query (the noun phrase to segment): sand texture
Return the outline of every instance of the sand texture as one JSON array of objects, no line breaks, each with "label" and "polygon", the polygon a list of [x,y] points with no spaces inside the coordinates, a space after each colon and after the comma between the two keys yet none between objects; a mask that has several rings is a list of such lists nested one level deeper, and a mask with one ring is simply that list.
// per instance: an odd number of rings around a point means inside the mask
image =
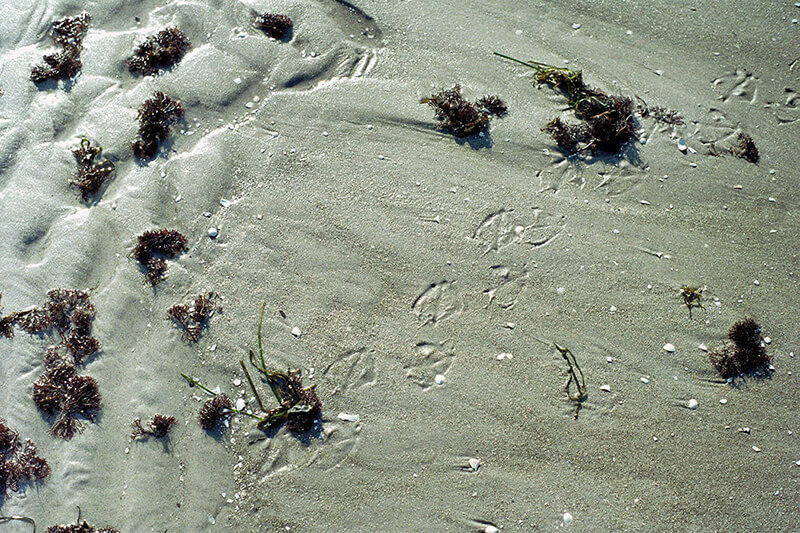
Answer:
[{"label": "sand texture", "polygon": [[[800,140],[800,10],[793,2],[635,1],[293,0],[2,1],[0,27],[0,268],[3,315],[42,304],[54,287],[88,290],[97,312],[92,331],[103,347],[78,370],[98,381],[103,403],[98,419],[68,441],[48,435],[53,418],[40,413],[30,396],[55,333],[0,338],[0,415],[24,438],[32,439],[53,470],[47,478],[7,495],[0,514],[32,516],[40,530],[78,518],[126,532],[227,531],[245,532],[438,531],[795,531],[800,530],[800,330],[798,323]],[[565,155],[541,129],[556,116],[573,121],[561,93],[532,84],[534,71],[492,55],[493,51],[582,71],[588,85],[678,111],[686,123],[675,127],[639,117],[640,138],[615,154]],[[323,401],[323,421],[301,439],[281,428],[264,432],[249,417],[236,415],[228,427],[208,432],[198,426],[197,409],[210,397],[181,378],[181,371],[259,411],[240,364],[257,345],[256,330],[262,303],[264,354],[271,367],[299,369]],[[699,345],[721,346],[732,323],[746,316],[761,322],[775,370],[766,377],[722,381]],[[468,99],[498,94],[510,109],[481,135],[458,138],[439,128],[423,98],[458,83]],[[35,85],[30,69],[56,50],[49,36],[53,20],[90,12],[77,79]],[[158,90],[181,102],[185,113],[152,161],[134,158],[138,107]],[[181,29],[192,43],[180,63],[153,76],[132,76],[125,64],[136,46],[168,25]],[[169,261],[166,280],[154,287],[144,284],[144,268],[131,256],[139,234],[164,227],[187,236],[189,251]],[[114,178],[87,204],[70,184],[81,139],[89,138],[116,167]],[[211,317],[198,342],[186,343],[166,310],[210,290],[223,310]],[[168,414],[179,421],[167,440],[130,441],[131,421]],[[552,343],[571,349],[584,374],[588,395],[578,412],[565,391],[569,367]],[[256,12],[287,14],[295,22],[288,37],[276,41],[252,25]],[[751,134],[761,153],[757,165],[727,154],[740,132]],[[683,285],[703,287],[703,307],[688,312],[678,294]],[[0,523],[0,532],[31,531],[30,524]],[[276,399],[261,385],[261,398],[274,408]]]}]

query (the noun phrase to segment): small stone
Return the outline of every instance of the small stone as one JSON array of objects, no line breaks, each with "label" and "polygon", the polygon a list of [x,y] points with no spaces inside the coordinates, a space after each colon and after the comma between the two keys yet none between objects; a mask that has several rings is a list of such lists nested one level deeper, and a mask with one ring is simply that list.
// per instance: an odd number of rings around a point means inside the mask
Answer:
[{"label": "small stone", "polygon": [[237,410],[241,411],[245,408],[246,404],[245,400],[241,398],[240,398],[236,400],[235,406]]},{"label": "small stone", "polygon": [[297,338],[300,338],[302,334],[302,333],[299,327],[295,326],[291,329],[291,334]]},{"label": "small stone", "polygon": [[696,399],[690,399],[688,402],[688,408],[692,410],[696,410],[698,406],[698,403]]},{"label": "small stone", "polygon": [[238,378],[237,378],[233,380],[233,382],[234,386],[238,387],[239,386],[242,384],[242,380]]},{"label": "small stone", "polygon": [[719,402],[722,405],[726,405],[728,402],[728,400],[724,398],[722,399],[720,399]]},{"label": "small stone", "polygon": [[573,522],[573,517],[569,512],[565,512],[562,517],[564,524],[568,525]]},{"label": "small stone", "polygon": [[760,284],[760,283],[757,279],[753,281],[754,285],[759,286]]},{"label": "small stone", "polygon": [[573,29],[576,30],[580,29],[581,28],[581,24],[579,23],[573,23],[572,26]]},{"label": "small stone", "polygon": [[498,528],[492,525],[488,525],[483,529],[484,533],[497,533],[499,532]]},{"label": "small stone", "polygon": [[675,347],[674,345],[670,343],[667,343],[661,348],[665,351],[671,353],[675,352]]},{"label": "small stone", "polygon": [[218,235],[218,229],[213,227],[212,227],[208,229],[208,233],[209,237],[213,239],[217,237]]},{"label": "small stone", "polygon": [[434,379],[434,382],[438,385],[443,385],[445,381],[445,376],[441,374],[437,374]]},{"label": "small stone", "polygon": [[769,337],[764,337],[764,339],[763,339],[765,344],[770,344],[771,342],[771,338]]},{"label": "small stone", "polygon": [[647,384],[649,383],[649,379],[645,377],[641,377],[640,380],[642,383]]},{"label": "small stone", "polygon": [[613,306],[610,306],[609,310],[611,313],[615,313],[617,310],[616,306],[612,305]]}]

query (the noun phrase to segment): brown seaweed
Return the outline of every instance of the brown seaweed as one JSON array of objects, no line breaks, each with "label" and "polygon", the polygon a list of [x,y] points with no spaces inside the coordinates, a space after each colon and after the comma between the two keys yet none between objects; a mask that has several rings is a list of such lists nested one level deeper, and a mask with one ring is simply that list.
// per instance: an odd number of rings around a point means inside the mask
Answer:
[{"label": "brown seaweed", "polygon": [[198,341],[202,334],[203,329],[207,328],[210,317],[216,312],[221,312],[222,308],[215,303],[219,295],[214,292],[208,292],[198,296],[191,305],[177,304],[170,308],[167,313],[177,327],[182,330],[182,341],[189,343],[193,343]]},{"label": "brown seaweed", "polygon": [[734,323],[728,333],[728,338],[733,344],[725,344],[721,347],[710,352],[709,356],[712,364],[723,378],[729,379],[742,375],[754,375],[759,374],[764,375],[770,369],[771,357],[767,354],[760,324],[750,317]]},{"label": "brown seaweed", "polygon": [[95,162],[95,159],[102,153],[102,147],[96,146],[92,146],[90,141],[85,138],[81,140],[81,147],[72,151],[78,166],[78,177],[74,180],[70,180],[70,184],[74,186],[79,190],[82,199],[85,203],[102,188],[102,187],[110,178],[115,169],[114,164],[107,159],[101,162]]},{"label": "brown seaweed", "polygon": [[25,482],[40,481],[50,474],[50,467],[45,459],[37,455],[37,448],[30,439],[21,440],[18,433],[7,426],[5,420],[0,416],[0,505],[10,492],[17,492]]},{"label": "brown seaweed", "polygon": [[256,17],[255,26],[262,30],[271,37],[279,40],[284,38],[288,31],[293,27],[293,20],[287,16],[283,15],[268,13],[264,13]]},{"label": "brown seaweed", "polygon": [[165,278],[167,266],[166,259],[172,259],[184,252],[188,251],[188,239],[176,230],[161,229],[159,230],[147,231],[138,236],[138,241],[132,256],[146,268],[145,282],[154,286]]},{"label": "brown seaweed", "polygon": [[145,429],[142,425],[141,418],[137,418],[132,422],[131,426],[133,430],[130,436],[132,440],[146,439],[151,436],[155,438],[165,438],[176,423],[175,417],[155,413],[148,423],[149,428]]},{"label": "brown seaweed", "polygon": [[159,143],[167,138],[170,132],[170,127],[184,115],[184,110],[180,102],[159,91],[143,103],[138,112],[140,140],[133,143],[132,148],[135,156],[141,159],[152,159],[158,151]]},{"label": "brown seaweed", "polygon": [[439,128],[450,132],[457,137],[466,137],[487,130],[489,122],[492,116],[504,116],[507,112],[507,106],[499,97],[487,95],[475,102],[471,102],[465,99],[461,92],[461,88],[458,84],[450,89],[443,89],[431,96],[423,99],[419,103],[427,104],[434,109],[435,118],[440,122]]},{"label": "brown seaweed", "polygon": [[77,433],[82,432],[85,426],[76,418],[80,416],[94,422],[101,403],[101,398],[96,380],[89,376],[78,375],[75,366],[55,358],[48,360],[45,371],[33,385],[33,399],[38,408],[48,415],[59,415],[51,427],[50,434],[69,440]]},{"label": "brown seaweed", "polygon": [[183,32],[174,27],[169,27],[147,38],[134,52],[134,56],[127,61],[129,72],[145,75],[152,75],[163,69],[169,68],[180,61],[191,44]]},{"label": "brown seaweed", "polygon": [[62,51],[42,57],[45,64],[35,66],[31,73],[31,80],[38,84],[49,80],[70,79],[76,76],[82,66],[80,55],[83,39],[87,31],[91,17],[87,12],[75,17],[67,17],[53,23],[51,38],[55,44],[62,47]]}]

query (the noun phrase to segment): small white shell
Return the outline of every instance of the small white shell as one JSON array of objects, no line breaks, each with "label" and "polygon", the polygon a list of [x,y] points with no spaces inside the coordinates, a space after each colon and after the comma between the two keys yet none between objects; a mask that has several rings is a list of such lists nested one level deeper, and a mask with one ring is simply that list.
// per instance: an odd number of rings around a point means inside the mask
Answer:
[{"label": "small white shell", "polygon": [[210,227],[208,230],[208,234],[211,239],[216,238],[218,234],[219,233],[217,228],[213,227]]},{"label": "small white shell", "polygon": [[674,345],[670,343],[666,343],[663,347],[663,350],[667,352],[671,353],[675,352],[675,347]]},{"label": "small white shell", "polygon": [[246,404],[244,399],[240,398],[236,400],[236,402],[235,406],[237,410],[242,411],[245,407]]},{"label": "small white shell", "polygon": [[483,529],[484,533],[498,533],[498,528],[492,525],[488,525]]},{"label": "small white shell", "polygon": [[688,147],[684,138],[680,138],[677,143],[677,146],[680,151],[685,153],[687,151]]},{"label": "small white shell", "polygon": [[600,388],[601,391],[610,392],[611,392],[611,390],[610,385],[605,384],[607,385],[602,385]]},{"label": "small white shell", "polygon": [[564,523],[567,525],[568,525],[573,521],[573,517],[569,512],[565,512],[562,518]]},{"label": "small white shell", "polygon": [[224,198],[220,200],[220,206],[224,208],[228,207],[233,204],[232,203],[232,202]]},{"label": "small white shell", "polygon": [[350,414],[342,412],[337,415],[337,416],[340,420],[350,422],[358,422],[360,419],[360,415],[356,414]]},{"label": "small white shell", "polygon": [[647,384],[649,383],[649,379],[645,377],[641,377],[640,380],[643,384]]},{"label": "small white shell", "polygon": [[468,461],[470,468],[473,472],[476,472],[480,466],[480,460],[476,458],[470,458]]},{"label": "small white shell", "polygon": [[296,326],[291,329],[291,334],[296,337],[299,338],[301,337],[302,333],[299,327]]},{"label": "small white shell", "polygon": [[698,403],[696,399],[690,399],[688,402],[688,408],[692,410],[696,410],[698,406]]},{"label": "small white shell", "polygon": [[709,349],[705,343],[702,343],[697,347],[701,350],[707,352],[709,351]]},{"label": "small white shell", "polygon": [[434,382],[438,385],[443,385],[445,381],[445,376],[441,374],[437,374],[434,379]]}]

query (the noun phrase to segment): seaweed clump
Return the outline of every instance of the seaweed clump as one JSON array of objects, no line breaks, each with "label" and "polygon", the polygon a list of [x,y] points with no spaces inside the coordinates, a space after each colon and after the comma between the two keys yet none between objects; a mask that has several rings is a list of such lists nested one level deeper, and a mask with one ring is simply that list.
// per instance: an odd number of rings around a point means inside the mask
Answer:
[{"label": "seaweed clump", "polygon": [[256,17],[255,26],[262,30],[271,37],[280,41],[293,26],[293,20],[287,16],[283,15],[268,13],[264,13]]},{"label": "seaweed clump", "polygon": [[62,437],[67,440],[71,439],[75,434],[83,431],[85,427],[76,417],[80,416],[94,422],[101,403],[101,398],[96,380],[89,376],[78,375],[75,367],[57,357],[51,357],[45,359],[45,371],[33,384],[33,399],[38,408],[45,413],[52,416],[58,412],[58,417],[51,427],[50,435]]},{"label": "seaweed clump", "polygon": [[147,231],[138,236],[138,243],[133,252],[133,257],[146,268],[145,282],[153,286],[165,279],[167,266],[166,259],[172,259],[181,253],[188,251],[188,239],[176,230],[160,229],[162,230]]},{"label": "seaweed clump", "polygon": [[7,497],[9,491],[16,492],[20,490],[21,483],[28,481],[38,481],[48,476],[50,472],[50,467],[45,459],[37,455],[36,447],[31,440],[27,438],[23,443],[20,439],[19,434],[8,427],[4,419],[0,416],[0,504]]},{"label": "seaweed clump", "polygon": [[746,160],[752,163],[757,163],[759,159],[759,152],[754,141],[750,135],[740,132],[738,135],[736,144],[729,149],[730,153],[735,156]]},{"label": "seaweed clump", "polygon": [[151,436],[155,438],[165,438],[176,423],[175,417],[155,413],[148,423],[149,429],[145,429],[142,425],[141,418],[137,418],[132,422],[131,426],[133,430],[130,436],[131,440],[146,439]]},{"label": "seaweed clump", "polygon": [[173,320],[176,326],[182,330],[182,341],[189,343],[193,343],[198,341],[202,333],[202,330],[208,326],[208,321],[213,314],[222,310],[220,306],[214,305],[219,295],[214,292],[208,292],[197,297],[191,305],[176,304],[167,311],[168,316]]},{"label": "seaweed clump", "polygon": [[488,95],[474,102],[467,101],[462,94],[460,85],[456,85],[450,89],[444,89],[428,98],[423,98],[420,103],[427,104],[434,109],[435,117],[440,122],[439,129],[448,130],[457,137],[466,137],[488,129],[488,124],[493,115],[499,117],[507,114],[507,106],[499,97]]},{"label": "seaweed clump", "polygon": [[702,301],[703,288],[684,286],[680,290],[680,297],[682,298],[684,305],[688,308],[690,320],[692,317],[692,309],[696,307],[699,308],[703,308]]},{"label": "seaweed clump", "polygon": [[266,431],[285,423],[286,430],[296,435],[302,434],[311,430],[322,415],[322,403],[315,390],[315,386],[304,387],[300,370],[283,371],[268,369],[265,363],[261,334],[264,306],[262,305],[258,329],[258,341],[259,353],[258,358],[252,348],[249,352],[251,365],[260,372],[278,402],[278,406],[271,409],[266,407],[244,362],[240,360],[240,364],[249,383],[261,411],[259,415],[234,408],[230,398],[223,393],[216,393],[185,374],[180,374],[192,387],[197,386],[213,396],[201,409],[199,419],[202,429],[210,429],[215,428],[219,420],[226,418],[235,413],[245,415],[258,420],[258,428]]},{"label": "seaweed clump", "polygon": [[722,378],[728,379],[734,378],[740,375],[759,374],[770,369],[771,357],[767,354],[760,324],[750,317],[735,323],[729,330],[728,338],[733,344],[726,344],[709,354],[712,365],[716,368]]},{"label": "seaweed clump", "polygon": [[96,528],[95,526],[89,524],[85,521],[79,521],[75,523],[66,525],[56,525],[48,527],[45,533],[120,533],[117,529],[109,527]]},{"label": "seaweed clump", "polygon": [[91,17],[87,12],[75,17],[67,17],[53,23],[52,34],[51,36],[55,44],[61,47],[62,51],[52,54],[43,56],[44,65],[38,65],[33,68],[31,74],[31,79],[35,84],[50,80],[69,79],[77,75],[81,68],[80,52],[82,48],[82,41],[87,31]]},{"label": "seaweed clump", "polygon": [[496,55],[536,70],[535,80],[537,85],[547,85],[562,92],[567,97],[567,103],[581,122],[576,125],[569,125],[557,118],[546,125],[542,130],[551,135],[561,148],[568,151],[587,150],[594,152],[603,151],[617,154],[627,142],[638,138],[634,115],[635,107],[632,99],[624,96],[612,95],[600,90],[589,87],[583,80],[582,72],[534,61],[523,61],[495,52]]},{"label": "seaweed clump", "polygon": [[58,288],[48,292],[49,300],[43,306],[13,313],[0,319],[0,336],[12,337],[14,333],[13,325],[30,334],[40,334],[52,329],[57,331],[61,339],[60,343],[52,347],[50,351],[59,351],[64,348],[69,351],[72,363],[79,364],[102,348],[100,344],[91,334],[96,309],[89,299],[89,295],[86,291]]},{"label": "seaweed clump", "polygon": [[99,163],[94,160],[102,153],[102,147],[96,146],[92,146],[90,141],[85,138],[81,139],[81,147],[72,151],[78,166],[78,176],[76,180],[71,180],[70,184],[74,186],[79,190],[82,200],[86,202],[101,189],[104,183],[108,180],[115,169],[114,164],[107,159]]},{"label": "seaweed clump", "polygon": [[191,43],[182,31],[174,27],[169,27],[149,37],[134,52],[134,56],[127,61],[129,72],[145,75],[153,75],[161,69],[166,69],[180,62]]},{"label": "seaweed clump", "polygon": [[184,115],[184,110],[180,102],[159,91],[154,93],[153,97],[144,102],[138,112],[138,117],[140,124],[138,131],[141,139],[133,143],[132,148],[135,155],[141,159],[150,159],[154,157],[158,149],[159,142],[165,140],[169,135],[171,126]]}]

